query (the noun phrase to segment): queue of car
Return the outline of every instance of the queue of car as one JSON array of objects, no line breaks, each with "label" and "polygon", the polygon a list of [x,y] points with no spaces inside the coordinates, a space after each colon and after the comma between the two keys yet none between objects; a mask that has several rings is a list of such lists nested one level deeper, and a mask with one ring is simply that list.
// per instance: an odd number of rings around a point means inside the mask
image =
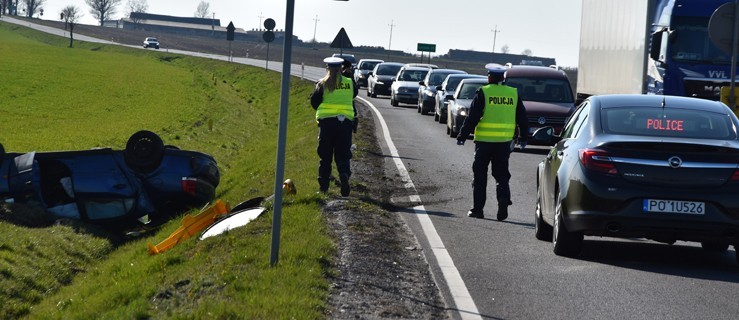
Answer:
[{"label": "queue of car", "polygon": [[[695,98],[638,94],[591,96],[577,107],[567,74],[555,67],[507,65],[506,85],[517,88],[526,109],[530,131],[525,133],[529,144],[551,146],[548,154],[536,168],[537,187],[534,234],[537,239],[552,242],[553,252],[558,255],[572,257],[580,253],[585,236],[628,238],[643,238],[670,244],[678,241],[699,242],[703,249],[712,252],[726,252],[732,244],[736,250],[739,245],[739,180],[739,121],[733,111],[723,103]],[[368,96],[390,95],[391,105],[396,106],[401,102],[415,104],[419,113],[433,112],[435,121],[446,124],[447,134],[455,138],[469,111],[471,101],[479,88],[487,84],[487,76],[467,74],[456,69],[445,75],[439,84],[433,76],[449,70],[436,67],[380,62],[368,75]],[[414,79],[405,75],[412,71],[425,76],[421,81],[414,83]]]}]

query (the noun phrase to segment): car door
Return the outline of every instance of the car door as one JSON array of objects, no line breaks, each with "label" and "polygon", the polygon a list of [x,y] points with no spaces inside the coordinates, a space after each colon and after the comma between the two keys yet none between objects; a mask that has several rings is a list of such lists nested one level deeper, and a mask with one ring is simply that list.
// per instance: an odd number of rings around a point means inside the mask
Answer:
[{"label": "car door", "polygon": [[[556,188],[564,186],[567,187],[565,183],[557,183],[558,179],[568,179],[568,174],[571,169],[561,168],[566,156],[573,156],[577,157],[577,152],[573,152],[569,149],[574,143],[576,139],[582,132],[587,123],[590,107],[590,103],[586,101],[576,110],[566,123],[561,135],[561,140],[556,143],[550,150],[544,160],[544,169],[542,183],[542,187],[544,191],[542,197],[542,211],[544,219],[549,223],[553,223],[554,209],[556,202]],[[560,192],[563,194],[564,190]]]}]

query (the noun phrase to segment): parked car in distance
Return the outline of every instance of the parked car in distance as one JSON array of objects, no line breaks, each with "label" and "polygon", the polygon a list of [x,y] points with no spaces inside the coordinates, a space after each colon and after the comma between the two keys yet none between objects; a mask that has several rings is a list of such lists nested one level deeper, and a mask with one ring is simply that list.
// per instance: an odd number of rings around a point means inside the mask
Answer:
[{"label": "parked car in distance", "polygon": [[473,78],[487,79],[487,77],[482,75],[465,74],[449,74],[442,83],[436,87],[437,92],[435,96],[435,106],[434,108],[435,120],[441,123],[447,123],[447,110],[450,98],[452,98],[457,87],[462,79]]},{"label": "parked car in distance", "polygon": [[398,106],[400,102],[408,104],[416,104],[418,99],[419,82],[424,79],[426,75],[430,70],[430,69],[423,67],[402,67],[398,73],[391,87],[391,97],[390,102],[392,106]]},{"label": "parked car in distance", "polygon": [[397,74],[403,66],[403,63],[391,62],[384,62],[376,65],[374,69],[370,73],[368,80],[367,96],[371,97],[375,97],[379,94],[386,95],[390,95],[391,91],[390,90]]},{"label": "parked car in distance", "polygon": [[220,180],[219,170],[214,158],[201,152],[181,150],[172,146],[165,146],[159,136],[149,131],[138,131],[130,137],[124,150],[105,148],[75,151],[62,151],[17,153],[5,152],[0,144],[0,201],[19,203],[38,203],[49,213],[59,217],[75,219],[114,228],[123,228],[135,226],[140,218],[147,216],[153,221],[165,219],[193,208],[199,208],[211,201],[215,195],[215,190]]},{"label": "parked car in distance", "polygon": [[408,67],[420,67],[432,69],[437,69],[439,68],[437,65],[425,63],[407,63],[403,66]]},{"label": "parked car in distance", "polygon": [[530,137],[535,130],[544,126],[553,126],[556,135],[560,133],[565,121],[572,113],[575,107],[574,96],[567,76],[563,71],[548,67],[515,65],[510,67],[506,72],[506,85],[518,88],[519,96],[526,108],[529,128],[529,132],[525,134]]},{"label": "parked car in distance", "polygon": [[357,65],[357,67],[354,71],[354,79],[356,84],[358,88],[367,87],[368,83],[368,78],[369,74],[374,68],[378,63],[384,62],[383,60],[375,59],[360,59]]},{"label": "parked car in distance", "polygon": [[487,77],[482,78],[469,78],[461,80],[449,102],[447,118],[447,134],[454,139],[457,135],[461,126],[468,115],[472,100],[475,96],[478,89],[487,84]]},{"label": "parked car in distance", "polygon": [[730,245],[739,250],[739,170],[739,140],[737,136],[739,121],[732,110],[721,102],[686,97],[635,94],[592,96],[579,105],[559,135],[554,134],[552,127],[544,127],[537,130],[532,138],[554,145],[537,168],[537,201],[535,213],[535,235],[537,239],[553,242],[554,254],[574,257],[580,253],[584,236],[628,238],[644,238],[670,244],[678,240],[698,242],[708,251],[725,252]]},{"label": "parked car in distance", "polygon": [[331,56],[334,57],[338,57],[351,62],[353,70],[357,65],[357,61],[354,55],[352,54],[335,53]]},{"label": "parked car in distance", "polygon": [[437,88],[446,78],[449,74],[466,74],[467,72],[461,70],[449,69],[433,69],[428,72],[426,76],[419,84],[419,89],[417,105],[417,111],[424,115],[428,114],[431,111],[435,110]]},{"label": "parked car in distance", "polygon": [[159,49],[160,47],[160,45],[158,39],[153,37],[146,37],[144,41],[143,42],[143,48],[152,48]]}]

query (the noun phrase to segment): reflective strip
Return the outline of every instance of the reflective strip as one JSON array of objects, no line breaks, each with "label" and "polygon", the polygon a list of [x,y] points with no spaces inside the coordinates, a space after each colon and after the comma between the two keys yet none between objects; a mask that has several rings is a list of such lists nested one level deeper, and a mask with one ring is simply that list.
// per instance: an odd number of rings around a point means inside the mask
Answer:
[{"label": "reflective strip", "polygon": [[492,123],[491,123],[478,123],[478,128],[488,128],[499,129],[515,129],[515,124]]}]

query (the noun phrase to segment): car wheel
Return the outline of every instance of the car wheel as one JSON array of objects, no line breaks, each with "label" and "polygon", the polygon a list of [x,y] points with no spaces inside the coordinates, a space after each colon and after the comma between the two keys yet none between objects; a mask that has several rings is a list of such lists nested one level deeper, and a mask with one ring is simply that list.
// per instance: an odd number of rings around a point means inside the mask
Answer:
[{"label": "car wheel", "polygon": [[397,99],[396,101],[395,98],[391,96],[390,104],[395,107],[399,106]]},{"label": "car wheel", "polygon": [[156,134],[150,131],[143,130],[135,133],[128,140],[124,154],[124,158],[128,166],[135,171],[145,173],[151,172],[160,165],[164,154],[164,144],[160,137]]},{"label": "car wheel", "polygon": [[434,122],[440,122],[440,117],[439,112],[434,109]]},{"label": "car wheel", "polygon": [[452,138],[456,138],[458,134],[458,132],[456,129],[456,125],[453,121],[450,126],[448,132],[450,137]]},{"label": "car wheel", "polygon": [[426,111],[425,108],[424,109],[423,104],[421,104],[420,109],[419,107],[421,115],[427,115],[428,113],[427,109]]},{"label": "car wheel", "polygon": [[368,97],[371,97],[371,92],[369,88],[369,87],[368,85],[367,92],[368,93],[366,93]]},{"label": "car wheel", "polygon": [[557,255],[569,257],[574,257],[580,253],[583,240],[583,234],[580,232],[568,232],[563,221],[563,212],[561,200],[558,192],[555,198],[557,202],[555,209],[555,213],[553,231],[553,236],[552,240],[553,244],[553,252]]},{"label": "car wheel", "polygon": [[710,252],[716,252],[720,253],[725,252],[727,251],[729,247],[729,243],[723,243],[711,241],[704,241],[706,242],[701,242],[701,245],[704,250]]},{"label": "car wheel", "polygon": [[542,195],[542,191],[539,183],[537,183],[537,197],[535,211],[535,235],[536,239],[551,242],[553,239],[553,228],[544,221],[541,208],[542,206],[541,201]]}]

